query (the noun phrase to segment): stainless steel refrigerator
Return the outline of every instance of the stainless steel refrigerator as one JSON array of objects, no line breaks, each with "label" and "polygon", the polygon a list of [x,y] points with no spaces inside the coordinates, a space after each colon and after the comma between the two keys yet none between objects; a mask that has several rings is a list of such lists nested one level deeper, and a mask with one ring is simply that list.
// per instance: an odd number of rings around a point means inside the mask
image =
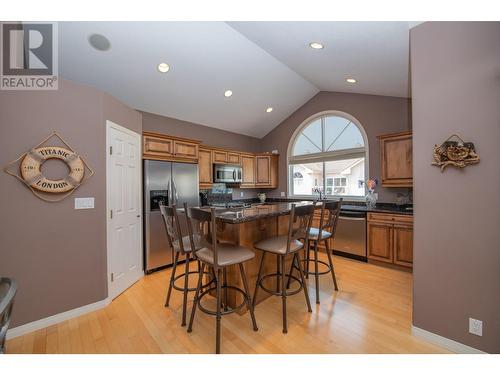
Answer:
[{"label": "stainless steel refrigerator", "polygon": [[148,273],[156,269],[173,263],[173,250],[169,246],[159,207],[160,204],[170,205],[175,204],[181,208],[185,201],[190,207],[199,205],[198,176],[198,164],[167,162],[163,161],[145,160],[143,169],[144,173],[144,240],[144,257],[145,271]]}]

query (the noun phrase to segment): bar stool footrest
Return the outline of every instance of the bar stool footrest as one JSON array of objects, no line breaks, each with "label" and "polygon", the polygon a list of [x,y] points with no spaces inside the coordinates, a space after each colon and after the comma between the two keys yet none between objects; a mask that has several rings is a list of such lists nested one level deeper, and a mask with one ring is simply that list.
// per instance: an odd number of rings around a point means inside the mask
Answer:
[{"label": "bar stool footrest", "polygon": [[[221,315],[227,315],[235,312],[239,310],[246,305],[245,298],[249,298],[243,290],[237,287],[227,285],[229,286],[221,286],[221,292],[227,289],[231,289],[239,293],[243,296],[243,302],[239,305],[233,308],[229,308],[226,312],[222,306],[220,311]],[[201,304],[202,298],[212,291],[216,291],[217,287],[215,286],[206,290],[199,295],[198,300],[198,306],[201,311],[207,314],[215,316],[217,315],[217,311],[208,309]]]},{"label": "bar stool footrest", "polygon": [[[174,278],[173,283],[173,289],[183,292],[184,291],[184,287],[177,286],[175,283],[178,280],[185,277],[185,272],[183,273],[178,275]],[[210,278],[208,282],[200,287],[205,288],[212,284],[215,280],[213,277],[213,275],[208,272],[204,272],[203,275],[207,275],[211,277]],[[188,286],[187,290],[188,292],[192,292],[196,291],[196,287],[193,287],[189,288]],[[188,273],[189,275],[194,274],[198,275],[200,271],[189,271]]]},{"label": "bar stool footrest", "polygon": [[[329,264],[324,261],[318,259],[317,262],[327,268],[327,270],[319,272],[321,271],[318,270],[318,275],[323,275],[328,274],[330,273],[332,269]],[[309,267],[313,269],[314,269],[314,259],[302,259],[301,261],[304,265],[308,262],[313,264],[313,267]],[[315,275],[316,273],[315,272],[311,270],[307,271],[307,267],[304,266],[303,269],[304,274],[311,275]],[[297,269],[297,268],[294,264],[294,268]]]},{"label": "bar stool footrest", "polygon": [[[268,288],[263,285],[263,281],[266,279],[274,277],[278,277],[279,274],[280,278],[283,275],[276,273],[270,273],[272,274],[263,275],[259,281],[259,287],[261,288],[268,293],[277,296],[282,296],[282,293],[275,290],[268,289]],[[294,276],[289,274],[285,274],[285,279],[286,277],[287,281],[289,276],[292,280],[299,282],[299,286],[296,290],[288,291],[288,289],[285,293],[286,296],[290,296],[294,295],[298,293],[303,289],[303,285],[300,279]]]}]

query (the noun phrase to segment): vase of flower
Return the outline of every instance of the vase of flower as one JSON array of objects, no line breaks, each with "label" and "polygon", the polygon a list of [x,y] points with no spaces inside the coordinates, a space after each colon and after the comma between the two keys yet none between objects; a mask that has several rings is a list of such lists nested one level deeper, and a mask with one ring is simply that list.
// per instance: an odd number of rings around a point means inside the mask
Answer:
[{"label": "vase of flower", "polygon": [[367,195],[365,196],[366,204],[368,208],[373,209],[376,205],[377,199],[377,195],[375,192],[375,188],[378,184],[378,183],[377,179],[372,178],[368,180],[366,184],[367,188]]}]

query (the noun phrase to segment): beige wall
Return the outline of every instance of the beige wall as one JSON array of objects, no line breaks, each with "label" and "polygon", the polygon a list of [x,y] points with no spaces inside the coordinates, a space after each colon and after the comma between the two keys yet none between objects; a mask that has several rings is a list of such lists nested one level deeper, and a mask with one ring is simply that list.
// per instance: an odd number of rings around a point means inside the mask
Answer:
[{"label": "beige wall", "polygon": [[[260,151],[261,140],[256,138],[213,128],[202,125],[150,113],[142,112],[143,120],[143,130],[157,132],[174,136],[182,137],[199,140],[203,142],[203,144],[211,146],[224,147],[241,151],[256,152]],[[249,198],[254,198],[259,190],[257,189],[233,189],[233,200]]]},{"label": "beige wall", "polygon": [[[415,326],[487,352],[500,353],[500,150],[500,23],[458,22],[432,22],[423,24],[411,30],[411,52],[414,142],[413,146],[415,219],[414,234],[414,304],[413,321]],[[431,166],[433,145],[440,143],[454,133],[475,144],[481,159],[480,163],[461,170],[450,167],[441,173],[439,168]],[[483,320],[483,337],[468,334],[468,317]]]},{"label": "beige wall", "polygon": [[[61,79],[58,91],[0,91],[0,160],[3,167],[55,130],[82,156],[96,173],[70,197],[59,203],[47,203],[37,198],[19,181],[5,173],[0,173],[0,205],[2,209],[0,232],[0,275],[14,277],[18,282],[18,293],[14,308],[12,326],[16,326],[101,300],[107,297],[106,267],[106,181],[105,120],[111,120],[140,133],[142,128],[141,114],[125,106],[111,97],[96,90]],[[95,197],[95,208],[87,210],[74,210],[74,197]]]},{"label": "beige wall", "polygon": [[[367,133],[369,145],[369,169],[370,177],[377,177],[380,181],[380,170],[379,143],[376,136],[381,134],[411,130],[410,111],[410,100],[403,98],[333,92],[320,92],[291,115],[262,139],[261,151],[270,151],[278,148],[280,155],[280,169],[279,188],[271,192],[271,196],[279,196],[281,192],[287,192],[287,165],[286,160],[288,144],[295,130],[309,117],[322,111],[333,110],[346,112],[359,120]],[[378,186],[379,202],[395,202],[397,192],[407,193],[408,189],[383,188]]]},{"label": "beige wall", "polygon": [[224,147],[241,151],[256,152],[260,151],[260,140],[256,138],[205,126],[198,124],[167,117],[146,112],[142,112],[143,120],[143,130],[156,132],[198,140],[209,146]]}]

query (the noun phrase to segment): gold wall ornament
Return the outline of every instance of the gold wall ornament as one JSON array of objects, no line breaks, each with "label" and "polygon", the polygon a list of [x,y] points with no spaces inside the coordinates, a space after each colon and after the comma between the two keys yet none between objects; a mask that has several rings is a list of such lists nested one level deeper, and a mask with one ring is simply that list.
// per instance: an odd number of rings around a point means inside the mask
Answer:
[{"label": "gold wall ornament", "polygon": [[469,165],[479,163],[480,159],[476,153],[474,144],[471,142],[466,142],[456,134],[453,134],[440,145],[435,145],[433,153],[434,161],[430,164],[440,167],[442,173],[446,167],[451,166],[459,168],[463,168]]},{"label": "gold wall ornament", "polygon": [[[4,169],[5,172],[15,177],[25,184],[32,192],[36,196],[41,199],[48,202],[57,202],[63,200],[76,190],[82,183],[92,176],[94,172],[85,162],[82,157],[75,152],[55,131],[41,142],[15,160],[8,164]],[[45,161],[51,159],[58,159],[62,161],[67,165],[69,172],[67,176],[62,179],[56,180],[52,180],[45,177],[41,171],[41,167]],[[53,137],[57,138],[66,147],[54,146],[46,146],[45,144]],[[15,171],[10,169],[16,166]],[[86,176],[86,169],[89,173]]]}]

